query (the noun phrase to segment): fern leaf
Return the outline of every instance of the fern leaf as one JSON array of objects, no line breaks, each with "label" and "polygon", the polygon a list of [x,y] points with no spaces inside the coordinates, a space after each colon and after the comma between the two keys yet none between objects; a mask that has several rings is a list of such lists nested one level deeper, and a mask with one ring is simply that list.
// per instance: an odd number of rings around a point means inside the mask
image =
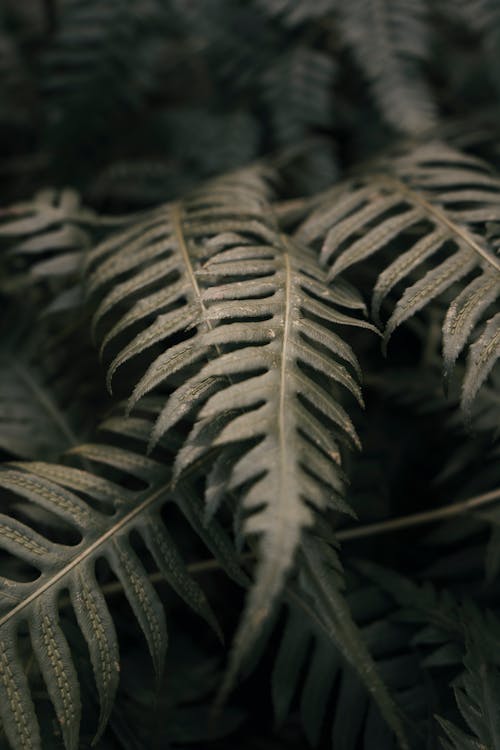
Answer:
[{"label": "fern leaf", "polygon": [[15,647],[15,640],[11,630],[5,628],[0,641],[0,691],[2,712],[1,716],[5,733],[12,748],[19,748],[23,750],[39,750],[41,746],[39,727],[33,705],[30,696],[27,678],[21,661]]},{"label": "fern leaf", "polygon": [[[215,277],[222,276],[218,264],[231,279],[259,271],[259,280],[274,285],[275,295],[255,300],[248,307],[242,296],[244,286],[238,286],[238,299],[234,301],[232,291],[239,282],[232,282],[227,290],[222,286],[219,300],[210,307],[213,318],[225,321],[203,336],[206,342],[221,347],[239,345],[244,347],[225,352],[204,366],[172,394],[155,427],[154,439],[159,437],[203,397],[208,396],[199,413],[199,421],[176,458],[176,472],[178,476],[213,447],[240,444],[245,440],[259,441],[240,454],[226,474],[225,485],[216,489],[219,494],[246,486],[242,506],[248,516],[244,522],[244,533],[261,536],[260,554],[255,583],[249,594],[245,615],[235,641],[233,656],[233,671],[247,651],[270,607],[281,589],[299,541],[301,529],[313,521],[308,502],[319,508],[329,507],[350,512],[341,498],[343,480],[338,465],[339,449],[331,434],[337,432],[354,445],[358,444],[356,433],[346,413],[308,373],[307,367],[334,383],[339,382],[360,399],[360,393],[353,376],[336,358],[345,355],[352,364],[354,356],[329,328],[330,321],[345,323],[357,322],[336,312],[319,270],[305,251],[282,238],[282,248],[266,248],[266,262],[261,264],[258,250],[246,246],[222,253],[204,265]],[[228,322],[234,309],[249,318],[246,324]],[[199,425],[216,432],[207,439]],[[256,256],[251,265],[248,260],[252,249]],[[214,489],[208,484],[209,495]]]},{"label": "fern leaf", "polygon": [[[88,471],[68,466],[38,462],[22,462],[0,467],[0,487],[17,498],[18,507],[25,507],[27,519],[29,507],[35,507],[49,519],[62,519],[80,533],[81,541],[73,546],[52,541],[9,514],[8,505],[0,523],[0,546],[15,558],[37,568],[41,573],[33,582],[21,582],[10,579],[8,567],[1,582],[3,597],[0,615],[0,637],[2,670],[0,712],[10,745],[17,750],[36,750],[41,747],[37,722],[29,687],[17,649],[20,623],[28,622],[32,645],[60,724],[66,749],[77,750],[80,707],[78,680],[67,641],[58,619],[58,594],[67,588],[78,624],[88,646],[100,700],[100,714],[96,736],[103,731],[110,715],[119,679],[119,650],[113,620],[95,573],[96,560],[105,557],[119,580],[144,634],[157,672],[161,672],[166,646],[166,628],[163,607],[150,582],[146,571],[130,545],[129,536],[132,529],[139,533],[161,572],[185,601],[217,629],[214,617],[201,589],[188,574],[176,546],[166,531],[158,513],[160,505],[172,497],[167,473],[163,467],[140,455],[110,445],[97,448],[89,445],[72,452],[119,470],[122,478],[132,475],[148,482],[148,489],[133,492],[110,480]],[[225,550],[223,533],[207,530],[206,535],[215,550]],[[201,515],[191,506],[191,514],[201,526]]]},{"label": "fern leaf", "polygon": [[[125,362],[166,339],[166,351],[158,353],[134,389],[130,405],[164,381],[175,385],[153,429],[151,446],[184,417],[196,416],[197,421],[174,462],[177,478],[213,450],[239,450],[224,480],[213,472],[206,490],[213,508],[225,494],[245,488],[238,513],[244,514],[243,533],[260,536],[260,559],[242,625],[236,637],[231,675],[249,648],[277,596],[294,559],[302,529],[313,521],[310,506],[349,511],[341,496],[343,485],[338,440],[360,446],[353,424],[337,399],[337,385],[343,386],[362,402],[357,376],[360,370],[352,350],[330,327],[337,325],[371,326],[336,308],[339,302],[348,309],[360,309],[359,298],[345,285],[330,288],[313,255],[277,232],[266,198],[267,188],[260,175],[250,172],[218,179],[174,206],[155,210],[149,219],[98,246],[89,257],[89,294],[103,297],[95,315],[98,327],[121,301],[127,303],[117,321],[110,321],[104,339],[107,348],[119,330],[122,347],[109,366],[108,382]],[[143,285],[149,263],[159,264],[156,279],[161,278],[161,289]],[[128,326],[140,327],[128,343],[124,337]],[[118,279],[126,298],[114,285]]]},{"label": "fern leaf", "polygon": [[[360,567],[367,575],[389,593],[402,608],[398,615],[401,620],[418,624],[421,630],[413,638],[413,643],[434,647],[434,655],[426,657],[425,664],[430,667],[451,663],[455,665],[463,660],[464,672],[452,683],[457,704],[468,731],[463,730],[447,720],[436,717],[445,734],[443,745],[448,750],[479,750],[483,748],[494,749],[500,747],[500,714],[498,710],[500,690],[500,676],[497,644],[500,631],[500,624],[494,615],[489,612],[480,612],[475,604],[468,600],[459,602],[446,590],[439,593],[428,583],[420,586],[393,572],[371,563],[362,563]],[[458,649],[448,648],[452,643],[457,645]]]},{"label": "fern leaf", "polygon": [[[82,566],[70,579],[70,593],[71,601],[79,627],[84,637],[88,647],[100,703],[100,714],[95,735],[96,739],[101,735],[109,719],[119,682],[119,649],[114,624],[104,597],[99,588],[92,568]],[[66,671],[66,679],[70,682],[71,674]],[[61,725],[64,717],[58,717]],[[4,722],[11,717],[6,716]],[[76,734],[75,728],[72,736]]]},{"label": "fern leaf", "polygon": [[418,70],[418,64],[428,58],[429,31],[425,17],[426,11],[425,4],[420,0],[354,0],[341,6],[340,13],[342,32],[357,62],[371,83],[374,95],[385,119],[398,130],[414,135],[427,130],[435,121],[435,107],[428,90]]},{"label": "fern leaf", "polygon": [[2,209],[0,213],[0,237],[9,244],[9,255],[22,259],[29,272],[23,277],[17,272],[17,285],[31,283],[46,277],[61,276],[74,277],[82,266],[83,252],[92,245],[92,238],[88,228],[99,223],[99,219],[95,213],[81,205],[79,195],[71,189],[62,190],[46,189],[36,194],[32,200],[12,205]]},{"label": "fern leaf", "polygon": [[[252,480],[251,489],[244,495],[244,509],[252,512],[264,505],[262,512],[253,512],[245,523],[246,533],[263,534],[257,585],[250,595],[247,622],[264,617],[263,601],[272,602],[282,585],[284,574],[291,564],[301,528],[312,521],[305,500],[324,508],[330,494],[332,506],[345,511],[346,507],[328,486],[341,490],[336,462],[338,449],[328,430],[313,413],[303,420],[302,398],[308,412],[318,406],[333,429],[338,428],[357,445],[357,438],[349,419],[339,405],[331,402],[323,388],[301,371],[301,364],[340,382],[359,396],[355,382],[342,365],[326,357],[314,346],[318,340],[330,356],[337,352],[337,339],[329,336],[328,327],[330,308],[325,302],[327,287],[323,288],[323,306],[308,290],[309,276],[315,273],[309,259],[292,246],[285,245],[281,253],[275,252],[275,263],[267,269],[276,286],[276,294],[269,299],[265,298],[248,313],[253,316],[274,315],[262,324],[245,326],[224,323],[205,336],[208,340],[222,346],[230,342],[252,346],[224,354],[206,365],[171,396],[155,430],[156,438],[176,420],[186,404],[191,408],[204,384],[216,378],[219,390],[208,398],[198,416],[212,424],[223,412],[247,410],[223,427],[212,444],[223,445],[264,436],[261,440],[237,461],[227,481],[228,488],[236,488]],[[193,457],[189,452],[190,438],[176,460],[177,474],[186,469]],[[226,307],[228,320],[234,303],[230,296],[219,303],[221,318]],[[246,373],[247,377],[241,382],[224,385],[224,376],[240,377]],[[237,278],[239,261],[235,260],[229,276]],[[306,318],[307,313],[316,315],[321,323],[314,323]],[[256,369],[264,370],[262,375],[252,376]],[[245,308],[239,298],[238,309],[242,312]],[[217,262],[209,265],[217,274]],[[316,271],[314,282],[322,278]],[[247,651],[243,641],[240,650]]]},{"label": "fern leaf", "polygon": [[500,216],[500,180],[483,162],[441,143],[429,143],[379,163],[369,172],[336,187],[303,223],[296,233],[299,240],[322,243],[321,261],[329,267],[329,279],[380,252],[390,259],[392,254],[398,254],[380,274],[374,288],[372,302],[372,315],[378,323],[382,304],[393,290],[406,286],[385,325],[385,343],[399,325],[440,295],[460,289],[448,309],[443,326],[443,352],[445,373],[449,375],[457,359],[473,337],[478,339],[469,349],[462,404],[467,411],[498,357],[496,342],[497,320],[495,316],[485,324],[483,317],[497,300],[500,289],[500,262],[490,223]]},{"label": "fern leaf", "polygon": [[427,272],[424,277],[407,289],[397,304],[386,326],[384,337],[387,342],[398,326],[427,304],[429,300],[445,291],[455,282],[459,281],[470,273],[476,265],[476,259],[474,254],[468,247],[460,249],[444,261],[436,268]]}]

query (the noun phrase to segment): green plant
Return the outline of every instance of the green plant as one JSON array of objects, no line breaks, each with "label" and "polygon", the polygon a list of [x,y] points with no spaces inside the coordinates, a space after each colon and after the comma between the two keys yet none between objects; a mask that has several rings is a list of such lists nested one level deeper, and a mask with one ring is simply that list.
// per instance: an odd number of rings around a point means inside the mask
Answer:
[{"label": "green plant", "polygon": [[[0,215],[0,298],[3,310],[0,350],[0,720],[0,746],[17,750],[182,747],[330,747],[357,750],[499,748],[498,501],[498,361],[500,354],[500,182],[496,136],[499,17],[495,2],[425,4],[423,0],[290,1],[181,3],[174,0],[64,1],[32,4],[26,14],[8,1],[0,14],[5,83],[0,89],[1,132],[16,145],[0,164],[6,199]],[[147,643],[153,669],[145,662],[141,638]],[[467,56],[477,39],[482,54]]]}]

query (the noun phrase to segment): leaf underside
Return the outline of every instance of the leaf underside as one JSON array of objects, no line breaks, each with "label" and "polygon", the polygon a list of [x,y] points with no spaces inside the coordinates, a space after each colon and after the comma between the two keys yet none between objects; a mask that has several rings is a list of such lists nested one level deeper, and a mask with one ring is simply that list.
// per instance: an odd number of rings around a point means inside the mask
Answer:
[{"label": "leaf underside", "polygon": [[226,496],[236,493],[243,534],[260,536],[259,563],[233,653],[231,675],[251,645],[282,588],[300,540],[302,529],[313,522],[313,509],[349,510],[342,498],[344,479],[341,468],[341,445],[360,446],[352,422],[339,402],[341,385],[360,402],[359,366],[353,352],[331,326],[370,326],[350,313],[363,307],[358,294],[344,282],[329,286],[314,254],[279,232],[268,199],[268,187],[263,174],[251,170],[216,180],[179,203],[158,208],[142,222],[106,241],[89,255],[88,267],[88,296],[95,306],[94,324],[104,355],[119,339],[121,347],[110,356],[108,385],[126,362],[155,348],[152,360],[132,391],[130,408],[155,387],[167,385],[171,390],[153,430],[151,446],[183,418],[189,418],[193,426],[177,456],[174,469],[176,478],[214,452],[219,457],[207,479],[207,513],[211,515]]}]

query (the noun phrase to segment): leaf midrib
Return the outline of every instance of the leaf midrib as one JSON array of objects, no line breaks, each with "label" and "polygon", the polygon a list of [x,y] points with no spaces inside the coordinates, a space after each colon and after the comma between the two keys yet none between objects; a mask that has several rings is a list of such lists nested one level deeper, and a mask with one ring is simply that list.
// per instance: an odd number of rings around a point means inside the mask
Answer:
[{"label": "leaf midrib", "polygon": [[178,202],[173,205],[171,211],[171,217],[175,236],[181,253],[188,278],[191,285],[200,308],[204,324],[211,331],[213,327],[209,319],[208,311],[203,301],[202,293],[196,277],[194,269],[189,253],[182,225],[182,205]]},{"label": "leaf midrib", "polygon": [[[284,301],[284,325],[282,343],[280,382],[279,409],[278,419],[280,452],[281,494],[283,496],[284,489],[286,482],[286,467],[288,464],[287,456],[288,452],[288,441],[286,437],[286,414],[287,390],[286,386],[288,354],[288,343],[290,335],[291,315],[290,305],[291,277],[290,259],[287,245],[285,241],[285,251],[283,255],[283,259],[285,278]],[[283,523],[282,527],[284,530],[285,526]]]}]

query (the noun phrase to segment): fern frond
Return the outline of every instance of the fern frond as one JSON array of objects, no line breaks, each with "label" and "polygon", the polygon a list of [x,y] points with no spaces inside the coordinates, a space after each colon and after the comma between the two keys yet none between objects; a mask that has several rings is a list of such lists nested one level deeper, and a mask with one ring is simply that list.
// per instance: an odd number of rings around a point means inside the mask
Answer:
[{"label": "fern frond", "polygon": [[198,419],[175,461],[176,477],[215,449],[223,449],[223,463],[231,450],[232,467],[224,480],[216,470],[209,476],[207,493],[212,510],[228,491],[242,490],[243,533],[262,537],[255,585],[249,595],[246,613],[236,639],[235,664],[245,654],[282,587],[286,573],[292,564],[302,529],[313,521],[310,506],[348,511],[341,496],[343,485],[338,440],[360,445],[352,422],[338,402],[337,385],[342,385],[361,401],[357,377],[360,370],[353,352],[331,328],[332,324],[371,326],[339,310],[337,306],[359,309],[359,297],[346,285],[329,288],[314,256],[277,231],[266,197],[266,188],[260,177],[252,172],[221,178],[191,196],[183,203],[153,211],[150,219],[100,245],[89,256],[89,293],[104,295],[93,320],[96,327],[125,300],[127,307],[103,338],[104,349],[134,324],[136,335],[115,355],[108,370],[108,383],[125,362],[166,339],[167,347],[160,351],[134,389],[131,405],[163,381],[177,387],[167,400],[153,431],[152,444],[184,417],[195,414]]},{"label": "fern frond", "polygon": [[[264,264],[259,247],[243,246],[224,251],[204,265],[215,280],[227,276],[235,281],[218,287],[217,302],[209,308],[222,323],[202,337],[207,341],[229,349],[208,363],[172,394],[154,430],[158,437],[204,394],[209,395],[198,414],[198,421],[176,460],[177,475],[215,447],[240,445],[240,454],[232,464],[227,464],[227,453],[223,453],[227,468],[225,491],[243,488],[244,534],[258,534],[261,539],[255,586],[249,593],[245,615],[235,641],[235,662],[248,650],[260,623],[280,591],[300,539],[301,530],[312,522],[311,506],[350,512],[341,497],[343,486],[338,439],[360,445],[349,417],[332,395],[338,382],[362,400],[355,378],[357,363],[351,350],[330,328],[331,323],[357,323],[334,308],[335,294],[330,295],[312,256],[282,237],[280,247],[266,247]],[[244,283],[237,280],[241,273],[259,274],[259,283],[271,286],[270,295],[256,300],[251,286],[243,298]],[[249,322],[230,322],[234,310]],[[214,473],[208,477],[208,493],[213,490]]]},{"label": "fern frond", "polygon": [[392,252],[396,257],[379,276],[372,296],[372,314],[377,321],[383,301],[395,288],[406,286],[385,326],[385,342],[397,327],[439,295],[453,289],[456,282],[468,281],[450,305],[443,327],[443,347],[445,371],[449,374],[461,352],[473,336],[480,336],[471,348],[463,388],[462,405],[467,410],[498,357],[498,319],[495,315],[481,331],[482,317],[500,295],[500,261],[495,244],[488,239],[488,223],[497,221],[500,214],[500,180],[483,162],[436,141],[388,160],[380,161],[368,175],[355,178],[334,189],[298,230],[297,238],[309,242],[322,239],[321,260],[330,267],[329,277],[332,281],[339,273],[383,250],[390,259]]},{"label": "fern frond", "polygon": [[89,238],[78,229],[77,224],[93,224],[99,222],[95,212],[82,206],[78,193],[68,188],[58,191],[50,188],[37,192],[32,200],[12,205],[1,210],[2,223],[0,227],[2,236],[23,239],[15,250],[22,253],[35,254],[52,249],[57,250],[63,248],[68,250],[72,248],[86,246]]},{"label": "fern frond", "polygon": [[[66,748],[74,750],[78,745],[80,705],[78,681],[67,641],[59,620],[58,595],[66,589],[80,629],[88,646],[101,706],[97,735],[102,732],[110,714],[118,682],[119,668],[118,644],[111,614],[96,577],[96,563],[101,558],[106,559],[117,577],[145,636],[156,672],[161,672],[167,640],[163,607],[149,580],[146,570],[131,546],[129,538],[132,531],[138,532],[158,568],[176,592],[217,630],[215,619],[202,591],[186,570],[184,563],[159,514],[160,506],[173,497],[168,473],[161,464],[137,453],[104,443],[79,446],[69,453],[102,466],[104,475],[63,465],[36,462],[5,464],[0,468],[0,486],[4,494],[3,513],[0,525],[0,546],[17,560],[35,568],[40,574],[35,580],[24,582],[11,578],[7,566],[0,584],[3,592],[0,616],[0,658],[2,678],[0,682],[0,714],[9,743],[14,750],[36,750],[41,747],[38,725],[27,677],[22,667],[17,644],[22,623],[28,623],[32,647],[57,715]],[[57,543],[25,521],[16,520],[20,508],[26,520],[32,507],[46,518],[46,523],[60,519],[77,531],[81,539],[74,545]],[[222,559],[231,560],[223,532],[215,525],[206,529],[205,538],[212,549],[222,552]],[[190,504],[188,514],[202,522],[188,486],[184,485],[182,491],[187,499],[179,504]],[[127,489],[131,477],[148,486],[139,491]],[[9,501],[13,496],[17,512],[11,515]],[[122,420],[122,435],[129,431],[127,420]],[[116,478],[107,479],[105,474],[111,469]]]},{"label": "fern frond", "polygon": [[426,23],[426,8],[423,0],[354,0],[340,5],[340,20],[342,32],[358,64],[371,84],[376,101],[386,121],[399,131],[414,135],[428,130],[436,121],[435,105],[419,70],[419,64],[427,59],[429,54],[430,31]]},{"label": "fern frond", "polygon": [[[426,19],[427,10],[423,0],[356,0],[348,3],[340,3],[335,0],[323,0],[319,2],[309,2],[305,0],[275,0],[261,4],[269,15],[280,17],[287,26],[294,27],[331,17],[333,24],[338,23],[341,41],[350,49],[354,58],[371,85],[376,102],[385,120],[397,130],[413,135],[424,132],[434,125],[436,120],[436,109],[429,89],[419,68],[431,57],[429,52],[431,32]],[[316,102],[313,95],[310,102]]]},{"label": "fern frond", "polygon": [[277,59],[275,63],[266,70],[263,80],[265,102],[270,110],[276,140],[279,145],[284,146],[301,141],[310,134],[313,129],[326,128],[330,125],[332,116],[335,64],[331,57],[322,52],[303,45],[299,45]]}]

